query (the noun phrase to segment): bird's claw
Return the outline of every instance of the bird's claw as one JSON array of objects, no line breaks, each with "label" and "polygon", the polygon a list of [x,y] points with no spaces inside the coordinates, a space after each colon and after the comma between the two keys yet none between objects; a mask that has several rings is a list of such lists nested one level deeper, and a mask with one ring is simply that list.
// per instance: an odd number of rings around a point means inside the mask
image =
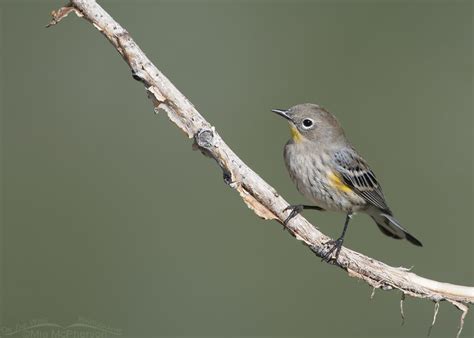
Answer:
[{"label": "bird's claw", "polygon": [[[342,246],[343,242],[343,238],[339,238],[336,240],[331,240],[324,244],[330,246],[329,250],[322,256],[322,260],[321,261],[328,263],[332,260],[336,261],[337,262]],[[334,252],[335,252],[335,254],[333,258],[332,255]]]},{"label": "bird's claw", "polygon": [[301,205],[289,205],[282,211],[285,212],[291,210],[290,214],[288,216],[283,223],[283,230],[285,230],[287,225],[289,221],[297,215],[303,210],[303,206]]}]

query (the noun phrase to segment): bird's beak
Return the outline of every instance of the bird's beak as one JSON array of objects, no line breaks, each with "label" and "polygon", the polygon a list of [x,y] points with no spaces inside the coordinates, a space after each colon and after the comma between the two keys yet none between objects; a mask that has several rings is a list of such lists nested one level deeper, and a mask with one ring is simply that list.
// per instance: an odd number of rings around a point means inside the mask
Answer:
[{"label": "bird's beak", "polygon": [[288,110],[280,109],[272,109],[272,113],[273,112],[281,116],[286,119],[291,121],[291,119],[288,114]]}]

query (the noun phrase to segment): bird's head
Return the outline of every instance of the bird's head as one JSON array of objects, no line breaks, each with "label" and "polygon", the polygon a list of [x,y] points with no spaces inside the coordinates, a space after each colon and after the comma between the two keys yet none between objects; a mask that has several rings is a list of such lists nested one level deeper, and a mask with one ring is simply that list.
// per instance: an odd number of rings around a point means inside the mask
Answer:
[{"label": "bird's head", "polygon": [[305,103],[296,105],[288,109],[273,109],[272,111],[289,121],[293,143],[311,142],[328,144],[332,144],[345,140],[344,131],[335,117],[330,113],[316,104]]}]

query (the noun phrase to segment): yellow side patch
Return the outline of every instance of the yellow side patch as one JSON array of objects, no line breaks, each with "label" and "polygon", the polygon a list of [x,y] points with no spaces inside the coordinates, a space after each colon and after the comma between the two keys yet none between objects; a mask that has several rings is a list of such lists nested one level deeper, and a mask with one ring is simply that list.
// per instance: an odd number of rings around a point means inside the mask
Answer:
[{"label": "yellow side patch", "polygon": [[303,137],[302,136],[300,132],[298,130],[294,125],[290,124],[290,128],[291,134],[293,141],[297,143],[301,142]]},{"label": "yellow side patch", "polygon": [[328,178],[332,186],[338,190],[347,193],[352,192],[352,189],[343,182],[337,175],[332,172],[329,172],[328,174]]}]

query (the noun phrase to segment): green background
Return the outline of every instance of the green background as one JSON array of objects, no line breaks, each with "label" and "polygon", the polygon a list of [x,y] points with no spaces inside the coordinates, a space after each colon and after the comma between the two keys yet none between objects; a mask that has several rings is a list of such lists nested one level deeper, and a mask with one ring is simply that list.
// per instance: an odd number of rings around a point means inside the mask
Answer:
[{"label": "green background", "polygon": [[[409,297],[405,303],[406,324],[400,326],[399,293],[377,291],[371,301],[371,287],[320,261],[276,223],[262,220],[249,211],[235,192],[224,184],[216,163],[191,150],[191,142],[162,114],[155,115],[142,85],[131,78],[130,70],[106,40],[88,23],[72,15],[55,28],[45,29],[51,11],[66,2],[60,1],[0,1],[1,98],[1,228],[0,327],[10,327],[37,317],[65,326],[83,316],[122,330],[124,337],[142,337],[180,335],[246,335],[334,337],[425,337],[432,319],[433,303]],[[290,181],[282,162],[282,147],[290,135],[285,122],[270,113],[270,108],[285,108],[301,102],[317,102],[337,115],[347,134],[377,173],[392,209],[404,225],[425,244],[422,249],[383,236],[365,214],[353,219],[345,245],[395,266],[414,267],[414,272],[436,280],[473,285],[473,48],[472,1],[285,1],[101,1],[110,14],[130,32],[149,57],[196,106],[239,156],[292,203],[305,202]],[[457,330],[460,311],[443,302],[431,337],[453,337]],[[332,237],[341,233],[343,214],[306,212],[306,217]],[[462,337],[473,336],[473,315],[469,313]]]}]

